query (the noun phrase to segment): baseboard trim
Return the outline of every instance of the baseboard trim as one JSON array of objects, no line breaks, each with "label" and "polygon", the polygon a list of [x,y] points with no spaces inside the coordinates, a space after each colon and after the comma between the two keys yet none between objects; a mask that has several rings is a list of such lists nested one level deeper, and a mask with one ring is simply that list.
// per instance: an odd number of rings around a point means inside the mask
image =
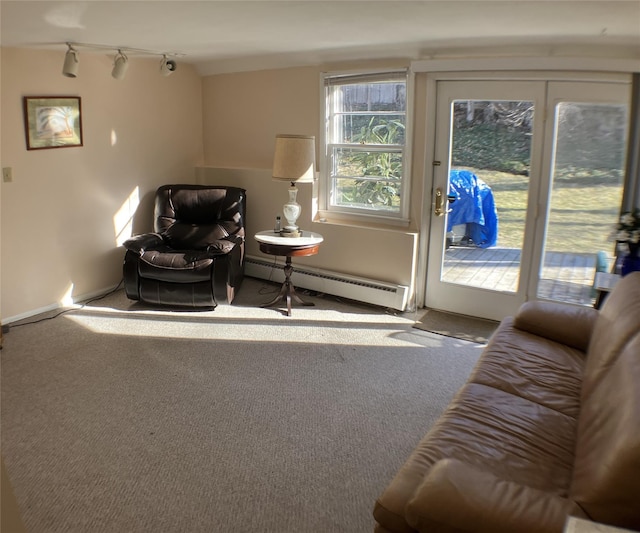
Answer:
[{"label": "baseboard trim", "polygon": [[61,309],[67,308],[71,309],[75,306],[80,307],[82,303],[95,298],[103,296],[114,290],[120,286],[122,282],[121,282],[115,287],[104,288],[74,297],[72,306],[64,305],[60,302],[51,304],[8,317],[4,317],[0,320],[4,326],[45,313]]}]

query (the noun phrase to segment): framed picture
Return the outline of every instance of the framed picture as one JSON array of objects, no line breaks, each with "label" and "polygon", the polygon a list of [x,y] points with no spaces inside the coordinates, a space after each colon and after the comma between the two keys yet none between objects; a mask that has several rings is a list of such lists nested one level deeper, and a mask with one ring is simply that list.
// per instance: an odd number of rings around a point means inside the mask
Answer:
[{"label": "framed picture", "polygon": [[81,98],[72,96],[66,97],[24,97],[24,112],[27,150],[45,149],[82,146]]}]

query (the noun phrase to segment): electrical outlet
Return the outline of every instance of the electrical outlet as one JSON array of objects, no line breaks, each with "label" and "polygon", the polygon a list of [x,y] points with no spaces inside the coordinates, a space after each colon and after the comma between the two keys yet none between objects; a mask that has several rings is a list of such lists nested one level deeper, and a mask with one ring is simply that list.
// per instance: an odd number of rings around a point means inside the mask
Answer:
[{"label": "electrical outlet", "polygon": [[12,168],[10,167],[4,167],[2,170],[3,181],[6,182],[12,182],[13,180]]}]

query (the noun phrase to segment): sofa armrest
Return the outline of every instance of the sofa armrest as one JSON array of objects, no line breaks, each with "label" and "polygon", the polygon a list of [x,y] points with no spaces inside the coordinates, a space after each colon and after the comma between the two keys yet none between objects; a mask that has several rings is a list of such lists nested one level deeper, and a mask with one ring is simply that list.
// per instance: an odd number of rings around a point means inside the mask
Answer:
[{"label": "sofa armrest", "polygon": [[572,501],[556,495],[498,478],[492,474],[453,459],[446,459],[436,462],[408,505],[406,511],[408,523],[420,532],[442,531],[507,533],[516,531],[520,533],[556,533],[561,532],[569,515],[586,517],[579,507]]},{"label": "sofa armrest", "polygon": [[514,318],[514,326],[518,329],[561,343],[586,352],[594,325],[598,315],[598,311],[592,308],[576,306],[552,302],[531,301],[523,304]]},{"label": "sofa armrest", "polygon": [[148,249],[156,248],[164,243],[163,237],[157,233],[147,233],[134,236],[127,240],[123,244],[124,248],[131,251],[139,254]]}]

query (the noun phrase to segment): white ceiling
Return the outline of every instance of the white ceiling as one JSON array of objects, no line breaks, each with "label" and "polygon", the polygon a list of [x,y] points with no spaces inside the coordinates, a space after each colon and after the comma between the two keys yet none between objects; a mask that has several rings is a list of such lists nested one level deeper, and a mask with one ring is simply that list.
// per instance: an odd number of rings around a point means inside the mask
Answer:
[{"label": "white ceiling", "polygon": [[527,52],[572,55],[594,54],[608,56],[640,57],[640,0],[536,0],[365,1],[284,0],[174,1],[10,1],[0,0],[1,46],[64,49],[67,41],[185,54],[178,61],[193,63],[201,74],[309,65],[340,61],[400,57],[414,59],[449,56],[471,51],[505,55]]}]

